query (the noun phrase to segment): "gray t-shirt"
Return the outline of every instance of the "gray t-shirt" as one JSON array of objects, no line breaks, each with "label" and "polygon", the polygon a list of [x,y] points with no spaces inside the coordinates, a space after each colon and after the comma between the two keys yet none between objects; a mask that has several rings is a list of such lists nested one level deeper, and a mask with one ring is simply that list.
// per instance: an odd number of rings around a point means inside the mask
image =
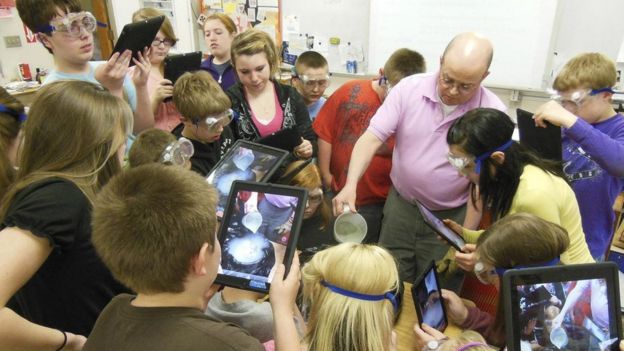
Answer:
[{"label": "gray t-shirt", "polygon": [[213,62],[212,66],[217,72],[220,77],[221,77],[226,69],[231,66],[230,60],[226,62],[221,64],[217,64]]}]

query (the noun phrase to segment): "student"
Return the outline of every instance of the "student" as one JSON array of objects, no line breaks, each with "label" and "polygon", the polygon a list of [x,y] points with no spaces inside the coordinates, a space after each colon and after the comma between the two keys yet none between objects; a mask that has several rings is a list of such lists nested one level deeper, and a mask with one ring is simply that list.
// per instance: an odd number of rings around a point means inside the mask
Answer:
[{"label": "student", "polygon": [[576,195],[580,210],[583,227],[591,254],[597,261],[603,261],[610,246],[615,216],[611,208],[618,194],[624,190],[624,116],[615,112],[612,103],[613,87],[616,83],[616,68],[614,62],[603,54],[595,53],[584,53],[573,58],[564,66],[553,83],[553,87],[558,93],[557,99],[561,105],[554,101],[542,105],[535,113],[536,125],[545,126],[544,121],[563,127],[563,151],[564,171]]},{"label": "student", "polygon": [[[338,350],[392,350],[396,348],[396,338],[392,329],[398,305],[396,294],[400,281],[395,261],[387,251],[379,246],[350,243],[344,243],[317,253],[302,269],[303,295],[304,302],[309,308],[307,331],[302,343],[307,350],[321,351]],[[289,325],[292,331],[295,325],[286,318],[280,318],[280,312],[274,307],[274,319]],[[296,290],[290,290],[292,304],[296,295]],[[296,333],[284,334],[290,335],[292,340],[297,340]],[[368,279],[353,279],[364,276]],[[300,349],[292,346],[288,350]]]},{"label": "student", "polygon": [[[151,45],[150,51],[148,56],[151,66],[147,83],[147,88],[150,95],[151,105],[154,116],[154,127],[160,129],[170,132],[180,123],[180,114],[176,109],[174,103],[170,100],[164,101],[172,97],[173,89],[173,83],[169,80],[164,78],[164,61],[172,47],[176,44],[177,40],[169,17],[165,16],[165,19]],[[166,15],[158,9],[146,7],[135,12],[132,16],[132,21],[136,22],[142,21],[154,17]],[[130,69],[132,72],[138,68],[135,66]]]},{"label": "student", "polygon": [[[136,292],[136,296],[127,294],[118,295],[104,308],[83,350],[155,350],[159,349],[178,350],[262,350],[261,344],[238,327],[209,319],[203,312],[208,301],[218,288],[213,282],[216,277],[221,256],[221,248],[216,236],[217,221],[215,215],[217,196],[215,190],[199,175],[179,168],[150,164],[131,169],[114,178],[103,189],[95,201],[93,216],[93,242],[99,255],[117,278]],[[154,199],[160,199],[161,206],[154,206]]]},{"label": "student", "polygon": [[97,26],[97,21],[90,12],[83,11],[78,0],[17,0],[16,4],[21,20],[33,33],[37,33],[39,40],[49,53],[53,55],[56,69],[46,76],[44,84],[48,84],[58,80],[81,80],[99,84],[105,87],[114,95],[127,98],[134,113],[134,132],[137,133],[154,125],[154,119],[151,107],[149,94],[146,85],[150,66],[149,61],[139,54],[139,60],[132,59],[140,69],[136,69],[131,79],[126,75],[132,54],[128,49],[123,54],[114,53],[107,62],[101,61],[89,61],[93,58],[94,48],[94,38],[93,33]]},{"label": "student", "polygon": [[204,71],[188,72],[179,77],[174,87],[173,94],[173,100],[182,117],[182,124],[173,131],[174,136],[188,138],[193,144],[195,154],[191,158],[191,169],[204,176],[208,175],[212,169],[233,144],[234,138],[229,125],[232,118],[231,104],[229,99],[210,75]]},{"label": "student", "polygon": [[228,14],[220,13],[215,13],[207,17],[203,25],[204,38],[206,46],[210,51],[210,56],[201,63],[201,68],[209,72],[225,92],[237,82],[237,77],[231,62],[231,44],[237,32],[235,23]]},{"label": "student", "polygon": [[283,85],[273,79],[278,72],[278,52],[270,37],[262,31],[252,29],[239,34],[232,43],[232,62],[240,81],[230,88],[227,93],[232,102],[232,108],[236,114],[235,125],[235,131],[237,138],[251,141],[255,141],[283,129],[296,128],[302,138],[301,143],[293,149],[292,155],[296,158],[307,159],[316,154],[316,136],[312,130],[308,112],[303,100],[293,87]]},{"label": "student", "polygon": [[191,166],[190,158],[193,156],[194,148],[191,141],[183,137],[177,140],[175,136],[163,130],[154,128],[150,128],[140,133],[137,137],[128,153],[128,164],[130,168],[137,167],[144,164],[155,163],[171,164],[180,166],[190,170]]},{"label": "student", "polygon": [[[570,239],[564,228],[558,225],[528,213],[514,213],[496,222],[478,238],[476,253],[478,261],[475,272],[482,282],[498,285],[505,269],[555,265],[567,250],[570,243]],[[500,347],[505,343],[505,331],[503,309],[502,294],[499,294],[498,309],[495,317],[488,313],[480,310],[476,307],[466,307],[462,301],[454,292],[443,289],[442,296],[446,303],[446,309],[449,320],[463,329],[469,329],[481,333],[490,344]]]},{"label": "student", "polygon": [[326,100],[323,95],[329,84],[329,69],[327,60],[320,53],[313,51],[306,51],[297,57],[294,68],[292,80],[292,84],[303,98],[308,110],[311,120],[314,120],[321,109]]},{"label": "student", "polygon": [[3,88],[0,86],[0,150],[3,150],[0,153],[0,199],[4,195],[7,189],[14,179],[18,145],[19,145],[19,132],[22,124],[26,118],[23,105]]},{"label": "student", "polygon": [[[325,187],[336,193],[340,192],[346,183],[349,164],[355,141],[367,130],[370,121],[384,101],[391,86],[398,84],[404,77],[425,71],[425,59],[418,52],[403,48],[395,51],[386,62],[380,78],[372,80],[353,80],[346,83],[332,94],[314,122],[313,127],[319,138],[319,165]],[[364,243],[378,243],[384,204],[391,184],[390,173],[392,165],[392,153],[394,145],[394,135],[372,157],[370,164],[358,182],[356,204],[358,212],[364,217],[367,223],[368,230]]]},{"label": "student", "polygon": [[448,246],[436,239],[436,235],[425,223],[414,201],[421,201],[439,217],[452,218],[472,227],[475,214],[468,211],[472,207],[466,205],[468,195],[469,181],[461,177],[448,163],[445,156],[449,148],[443,137],[453,122],[466,112],[477,107],[491,107],[504,110],[505,106],[497,96],[482,85],[483,80],[488,76],[490,64],[493,58],[493,47],[489,40],[475,33],[461,33],[452,39],[441,56],[439,71],[431,74],[414,75],[404,79],[396,86],[372,119],[368,128],[354,146],[345,185],[333,200],[334,214],[341,214],[345,203],[354,210],[358,182],[375,154],[392,135],[396,137],[391,174],[392,184],[384,208],[379,244],[389,249],[398,261],[402,281],[414,281],[432,259],[441,259],[448,250]]},{"label": "student", "polygon": [[[125,102],[111,94],[99,85],[81,81],[52,82],[41,88],[29,111],[28,119],[23,128],[24,139],[20,150],[16,180],[6,194],[0,207],[0,274],[3,278],[0,290],[0,349],[80,350],[103,307],[116,295],[128,290],[115,280],[98,257],[91,243],[91,228],[90,223],[91,203],[99,189],[116,173],[121,170],[126,138],[132,129],[132,112]],[[14,296],[22,316],[17,315],[4,304]]]},{"label": "student", "polygon": [[[558,164],[542,159],[523,145],[516,142],[511,139],[515,124],[505,113],[495,109],[479,108],[470,111],[454,122],[447,133],[447,141],[449,146],[448,161],[459,172],[479,187],[479,195],[483,204],[489,204],[489,210],[494,220],[499,220],[511,214],[521,212],[530,213],[564,227],[570,236],[570,248],[560,257],[563,264],[590,263],[594,261],[588,249],[583,232],[579,210],[573,191],[567,183]],[[474,243],[481,232],[464,229],[462,234],[468,243]],[[465,262],[474,256],[470,253],[456,253],[459,265],[469,269],[470,264]],[[457,232],[462,233],[461,228],[447,221]],[[476,194],[472,193],[472,201],[476,201]],[[471,252],[471,245],[464,249]]]}]

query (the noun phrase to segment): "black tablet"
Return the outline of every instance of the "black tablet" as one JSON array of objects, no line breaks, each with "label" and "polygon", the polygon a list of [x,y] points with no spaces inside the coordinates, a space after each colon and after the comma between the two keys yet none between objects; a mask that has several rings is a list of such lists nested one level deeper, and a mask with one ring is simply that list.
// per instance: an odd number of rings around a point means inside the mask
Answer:
[{"label": "black tablet", "polygon": [[448,227],[427,208],[421,203],[417,201],[416,204],[419,209],[426,224],[431,228],[450,245],[456,249],[456,250],[461,251],[466,244],[463,238]]},{"label": "black tablet", "polygon": [[219,201],[217,207],[217,216],[221,218],[224,210],[228,195],[230,192],[232,184],[235,180],[265,182],[269,180],[274,173],[280,166],[289,153],[286,151],[258,144],[243,140],[238,140],[234,144],[222,158],[207,176],[207,181],[211,184],[216,187],[219,195]]},{"label": "black tablet", "polygon": [[502,293],[504,297],[504,305],[505,325],[508,351],[518,351],[528,349],[557,350],[619,350],[619,337],[622,332],[619,293],[618,270],[617,264],[609,263],[583,264],[510,270],[505,272],[503,278]]},{"label": "black tablet", "polygon": [[185,73],[199,70],[200,68],[202,58],[202,54],[201,50],[196,52],[186,53],[182,54],[174,55],[169,56],[164,59],[164,78],[170,80],[174,84],[181,75]]},{"label": "black tablet", "polygon": [[288,270],[292,261],[307,200],[307,193],[305,189],[281,185],[250,182],[235,181],[231,188],[218,236],[222,251],[219,272],[216,283],[252,291],[267,292],[276,269],[283,262]]},{"label": "black tablet", "polygon": [[533,113],[520,109],[516,109],[517,118],[517,122],[519,133],[520,143],[526,145],[538,153],[543,158],[556,161],[562,161],[562,147],[561,128],[546,121],[547,128],[537,127],[533,118]]},{"label": "black tablet", "polygon": [[439,282],[436,271],[435,262],[432,261],[424,272],[414,283],[412,287],[412,295],[418,319],[420,326],[424,323],[442,332],[445,330],[448,324]]},{"label": "black tablet", "polygon": [[256,141],[261,144],[285,150],[289,152],[293,152],[294,148],[302,143],[300,134],[296,128],[292,128],[288,129],[283,129],[279,131],[273,133]]},{"label": "black tablet", "polygon": [[[165,16],[158,16],[137,22],[126,24],[122,30],[113,50],[113,53],[117,52],[122,53],[126,50],[132,50],[132,57],[138,59],[138,52],[142,52],[145,47],[150,48],[152,43],[158,32],[164,20]],[[130,66],[134,65],[131,59]]]}]

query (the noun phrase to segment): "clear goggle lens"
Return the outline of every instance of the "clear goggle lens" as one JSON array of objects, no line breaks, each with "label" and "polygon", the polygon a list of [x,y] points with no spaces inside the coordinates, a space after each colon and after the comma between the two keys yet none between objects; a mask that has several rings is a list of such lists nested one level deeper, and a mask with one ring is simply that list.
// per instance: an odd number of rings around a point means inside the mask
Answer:
[{"label": "clear goggle lens", "polygon": [[51,26],[53,31],[67,32],[69,34],[75,37],[79,37],[82,32],[83,27],[88,34],[94,32],[97,26],[97,22],[94,16],[89,12],[84,11],[77,13],[69,13],[62,18],[55,20],[51,22]]},{"label": "clear goggle lens", "polygon": [[213,116],[209,116],[205,118],[205,122],[211,130],[218,130],[219,128],[227,126],[231,122],[233,114],[233,110],[229,109],[227,111],[220,115]]},{"label": "clear goggle lens", "polygon": [[194,153],[194,148],[192,142],[186,138],[182,137],[176,141],[171,143],[166,147],[161,156],[161,162],[165,164],[171,164],[180,166],[184,166],[186,162],[190,160]]},{"label": "clear goggle lens", "polygon": [[451,154],[447,154],[447,159],[451,165],[459,171],[461,171],[468,166],[471,161],[470,159],[463,157],[458,157]]},{"label": "clear goggle lens", "polygon": [[486,285],[494,284],[493,283],[493,281],[496,276],[497,278],[497,272],[493,269],[486,269],[485,265],[481,262],[477,262],[475,265],[474,270],[475,275],[480,282]]},{"label": "clear goggle lens", "polygon": [[313,88],[316,86],[323,88],[327,87],[329,85],[330,77],[331,76],[327,75],[321,78],[313,78],[306,75],[301,75],[300,78],[306,88]]}]

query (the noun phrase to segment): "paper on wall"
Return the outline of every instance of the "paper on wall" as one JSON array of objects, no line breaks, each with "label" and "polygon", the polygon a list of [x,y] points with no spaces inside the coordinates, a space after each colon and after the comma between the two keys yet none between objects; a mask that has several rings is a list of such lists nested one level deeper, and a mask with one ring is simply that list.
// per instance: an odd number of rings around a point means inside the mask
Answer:
[{"label": "paper on wall", "polygon": [[283,25],[284,30],[283,37],[286,38],[290,38],[292,33],[293,34],[298,35],[300,32],[300,23],[299,19],[297,15],[287,15],[284,19],[284,27]]},{"label": "paper on wall", "polygon": [[278,0],[257,0],[258,4],[258,6],[269,7],[278,7],[279,5]]}]

